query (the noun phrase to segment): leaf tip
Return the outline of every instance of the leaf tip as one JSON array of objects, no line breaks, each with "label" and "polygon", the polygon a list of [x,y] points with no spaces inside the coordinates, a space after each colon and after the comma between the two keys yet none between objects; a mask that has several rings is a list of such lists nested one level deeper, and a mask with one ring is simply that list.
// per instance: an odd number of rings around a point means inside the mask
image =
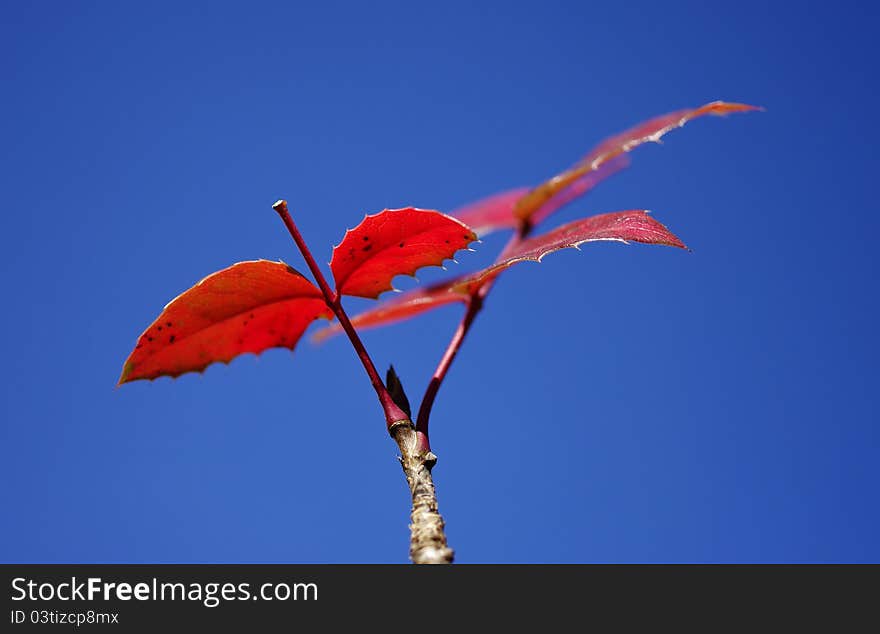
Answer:
[{"label": "leaf tip", "polygon": [[129,378],[134,368],[134,364],[130,361],[126,361],[121,374],[115,387],[119,387],[125,383],[129,382]]},{"label": "leaf tip", "polygon": [[716,100],[705,105],[695,110],[696,115],[705,114],[710,114],[718,116],[725,116],[735,113],[739,113],[761,111],[767,111],[764,107],[755,105],[737,102],[729,102],[721,100]]}]

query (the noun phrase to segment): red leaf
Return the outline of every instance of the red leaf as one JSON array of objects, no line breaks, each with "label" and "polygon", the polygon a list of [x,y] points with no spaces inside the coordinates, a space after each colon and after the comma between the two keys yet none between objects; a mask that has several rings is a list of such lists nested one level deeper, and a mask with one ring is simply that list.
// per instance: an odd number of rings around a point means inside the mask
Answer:
[{"label": "red leaf", "polygon": [[[575,247],[585,242],[601,240],[632,241],[685,248],[684,244],[664,226],[649,216],[647,212],[639,210],[603,214],[569,223],[545,234],[524,241],[515,247],[506,258],[488,268],[422,289],[415,289],[386,301],[380,302],[376,307],[359,314],[351,319],[356,328],[375,327],[385,325],[412,317],[437,307],[456,302],[465,302],[468,296],[475,293],[485,284],[514,264],[527,260],[540,261],[545,255],[564,248]],[[316,333],[315,339],[320,341],[341,331],[337,323]]]},{"label": "red leaf", "polygon": [[340,244],[334,248],[331,266],[338,293],[376,299],[384,291],[391,290],[393,278],[398,275],[412,275],[420,268],[431,265],[441,266],[445,259],[451,259],[458,250],[464,249],[478,237],[467,225],[456,219],[436,211],[411,208],[387,210],[365,218],[357,227],[348,231]]},{"label": "red leaf", "polygon": [[165,375],[175,377],[188,371],[201,371],[215,361],[228,362],[244,352],[259,353],[271,347],[285,347],[293,349],[309,324],[319,317],[331,318],[332,313],[326,305],[318,288],[299,273],[284,263],[258,260],[238,263],[207,277],[169,303],[158,317],[140,337],[134,350],[125,362],[119,384],[141,379],[152,379]]},{"label": "red leaf", "polygon": [[632,241],[686,248],[684,244],[663,225],[649,216],[646,210],[632,210],[602,214],[579,220],[566,224],[545,234],[525,240],[511,250],[503,260],[473,274],[461,277],[450,285],[449,290],[456,292],[470,294],[475,293],[483,285],[514,264],[525,261],[534,261],[539,262],[548,254],[566,248],[578,248],[581,244],[592,241],[606,240],[623,242]]},{"label": "red leaf", "polygon": [[[427,311],[450,303],[463,302],[468,298],[465,294],[450,291],[451,282],[447,281],[430,287],[414,289],[380,302],[373,308],[352,317],[351,322],[357,329],[376,327],[389,324],[410,318]],[[319,342],[343,331],[339,323],[335,323],[315,333],[313,340]]]},{"label": "red leaf", "polygon": [[516,204],[513,214],[519,219],[525,220],[533,217],[547,202],[586,174],[597,170],[604,164],[616,157],[646,142],[658,142],[663,135],[697,117],[705,115],[723,116],[732,113],[759,110],[760,108],[744,104],[716,101],[694,109],[676,111],[647,121],[619,135],[609,138],[592,151],[578,164],[546,181],[521,198]]},{"label": "red leaf", "polygon": [[753,111],[761,109],[754,106],[744,104],[716,101],[704,105],[698,108],[680,110],[658,116],[640,124],[618,135],[606,139],[584,157],[583,162],[592,163],[597,161],[604,162],[612,157],[628,151],[646,142],[660,142],[661,137],[673,129],[682,127],[689,121],[700,116],[707,115],[724,116],[732,113]]}]

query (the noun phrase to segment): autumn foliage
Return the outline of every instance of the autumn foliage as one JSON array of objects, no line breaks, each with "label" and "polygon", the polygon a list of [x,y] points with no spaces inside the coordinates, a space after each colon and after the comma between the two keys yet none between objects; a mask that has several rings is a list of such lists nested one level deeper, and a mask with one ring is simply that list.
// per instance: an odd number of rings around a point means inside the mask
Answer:
[{"label": "autumn foliage", "polygon": [[[294,348],[309,325],[319,318],[332,318],[342,294],[376,299],[391,288],[395,275],[411,275],[424,266],[439,265],[489,232],[512,229],[516,234],[494,264],[482,270],[462,275],[442,283],[398,295],[351,319],[355,327],[378,326],[407,318],[448,303],[464,303],[485,293],[497,276],[519,262],[538,261],[559,249],[576,248],[589,241],[606,240],[684,247],[682,241],[644,210],[615,211],[572,222],[534,237],[529,237],[540,223],[628,164],[626,153],[646,142],[658,141],[666,133],[701,115],[722,115],[756,109],[744,104],[714,102],[698,108],[665,114],[604,141],[572,166],[533,188],[520,188],[497,194],[447,215],[437,211],[409,207],[367,215],[333,250],[331,267],[336,295],[329,296],[288,264],[263,260],[238,263],[207,277],[171,301],[138,340],[123,368],[119,383],[201,371],[214,362],[228,362],[242,353],[259,353],[271,347]],[[336,323],[318,337],[339,331]]]}]

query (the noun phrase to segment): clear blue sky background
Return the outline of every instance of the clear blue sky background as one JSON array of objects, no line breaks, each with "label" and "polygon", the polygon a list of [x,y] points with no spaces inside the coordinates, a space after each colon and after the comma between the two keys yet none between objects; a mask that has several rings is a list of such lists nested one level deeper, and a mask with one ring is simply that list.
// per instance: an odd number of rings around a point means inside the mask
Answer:
[{"label": "clear blue sky background", "polygon": [[[500,189],[536,183],[578,158],[594,143],[652,115],[721,98],[761,104],[768,112],[697,121],[633,155],[633,166],[554,219],[556,223],[603,211],[648,207],[694,249],[692,254],[658,247],[597,244],[512,269],[496,288],[439,397],[434,416],[435,473],[450,540],[461,562],[727,562],[879,561],[877,367],[877,9],[868,3],[663,2],[541,3],[7,3],[0,28],[3,326],[0,560],[11,562],[406,562],[408,493],[371,388],[345,340],[245,357],[198,375],[113,387],[137,336],[169,300],[206,274],[239,260],[277,257],[305,269],[270,204],[287,197],[320,260],[365,213],[407,205],[447,210]],[[394,362],[416,401],[459,317],[450,307],[397,327],[364,333],[379,366]],[[496,236],[460,259],[460,271],[489,262],[506,237]],[[424,282],[444,276],[435,268],[419,275]]]}]

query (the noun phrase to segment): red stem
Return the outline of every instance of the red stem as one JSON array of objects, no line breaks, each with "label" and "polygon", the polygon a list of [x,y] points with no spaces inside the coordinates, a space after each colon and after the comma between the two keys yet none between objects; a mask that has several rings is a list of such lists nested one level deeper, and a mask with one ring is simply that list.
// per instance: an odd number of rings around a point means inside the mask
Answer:
[{"label": "red stem", "polygon": [[287,202],[279,199],[272,207],[278,213],[303,256],[323,295],[326,303],[334,313],[342,326],[362,363],[384,410],[388,427],[394,423],[403,420],[408,420],[408,416],[394,402],[386,388],[361,340],[350,321],[342,305],[340,295],[331,289],[310,251],[289,212]]},{"label": "red stem", "polygon": [[[484,300],[494,284],[494,280],[480,287],[478,291],[468,298],[466,311],[446,349],[430,381],[422,400],[419,410],[416,423],[416,431],[421,435],[421,439],[429,449],[429,422],[431,410],[438,391],[461,346],[464,339],[477,315],[482,308]],[[511,238],[496,260],[499,261],[505,257],[509,251],[527,237],[532,228],[530,221],[526,220],[520,224],[516,232]]]},{"label": "red stem", "polygon": [[416,423],[416,431],[423,435],[426,443],[430,442],[428,431],[430,413],[436,396],[443,381],[450,367],[460,348],[462,343],[474,320],[482,307],[483,299],[478,293],[468,298],[467,309],[430,381],[420,406]]}]

